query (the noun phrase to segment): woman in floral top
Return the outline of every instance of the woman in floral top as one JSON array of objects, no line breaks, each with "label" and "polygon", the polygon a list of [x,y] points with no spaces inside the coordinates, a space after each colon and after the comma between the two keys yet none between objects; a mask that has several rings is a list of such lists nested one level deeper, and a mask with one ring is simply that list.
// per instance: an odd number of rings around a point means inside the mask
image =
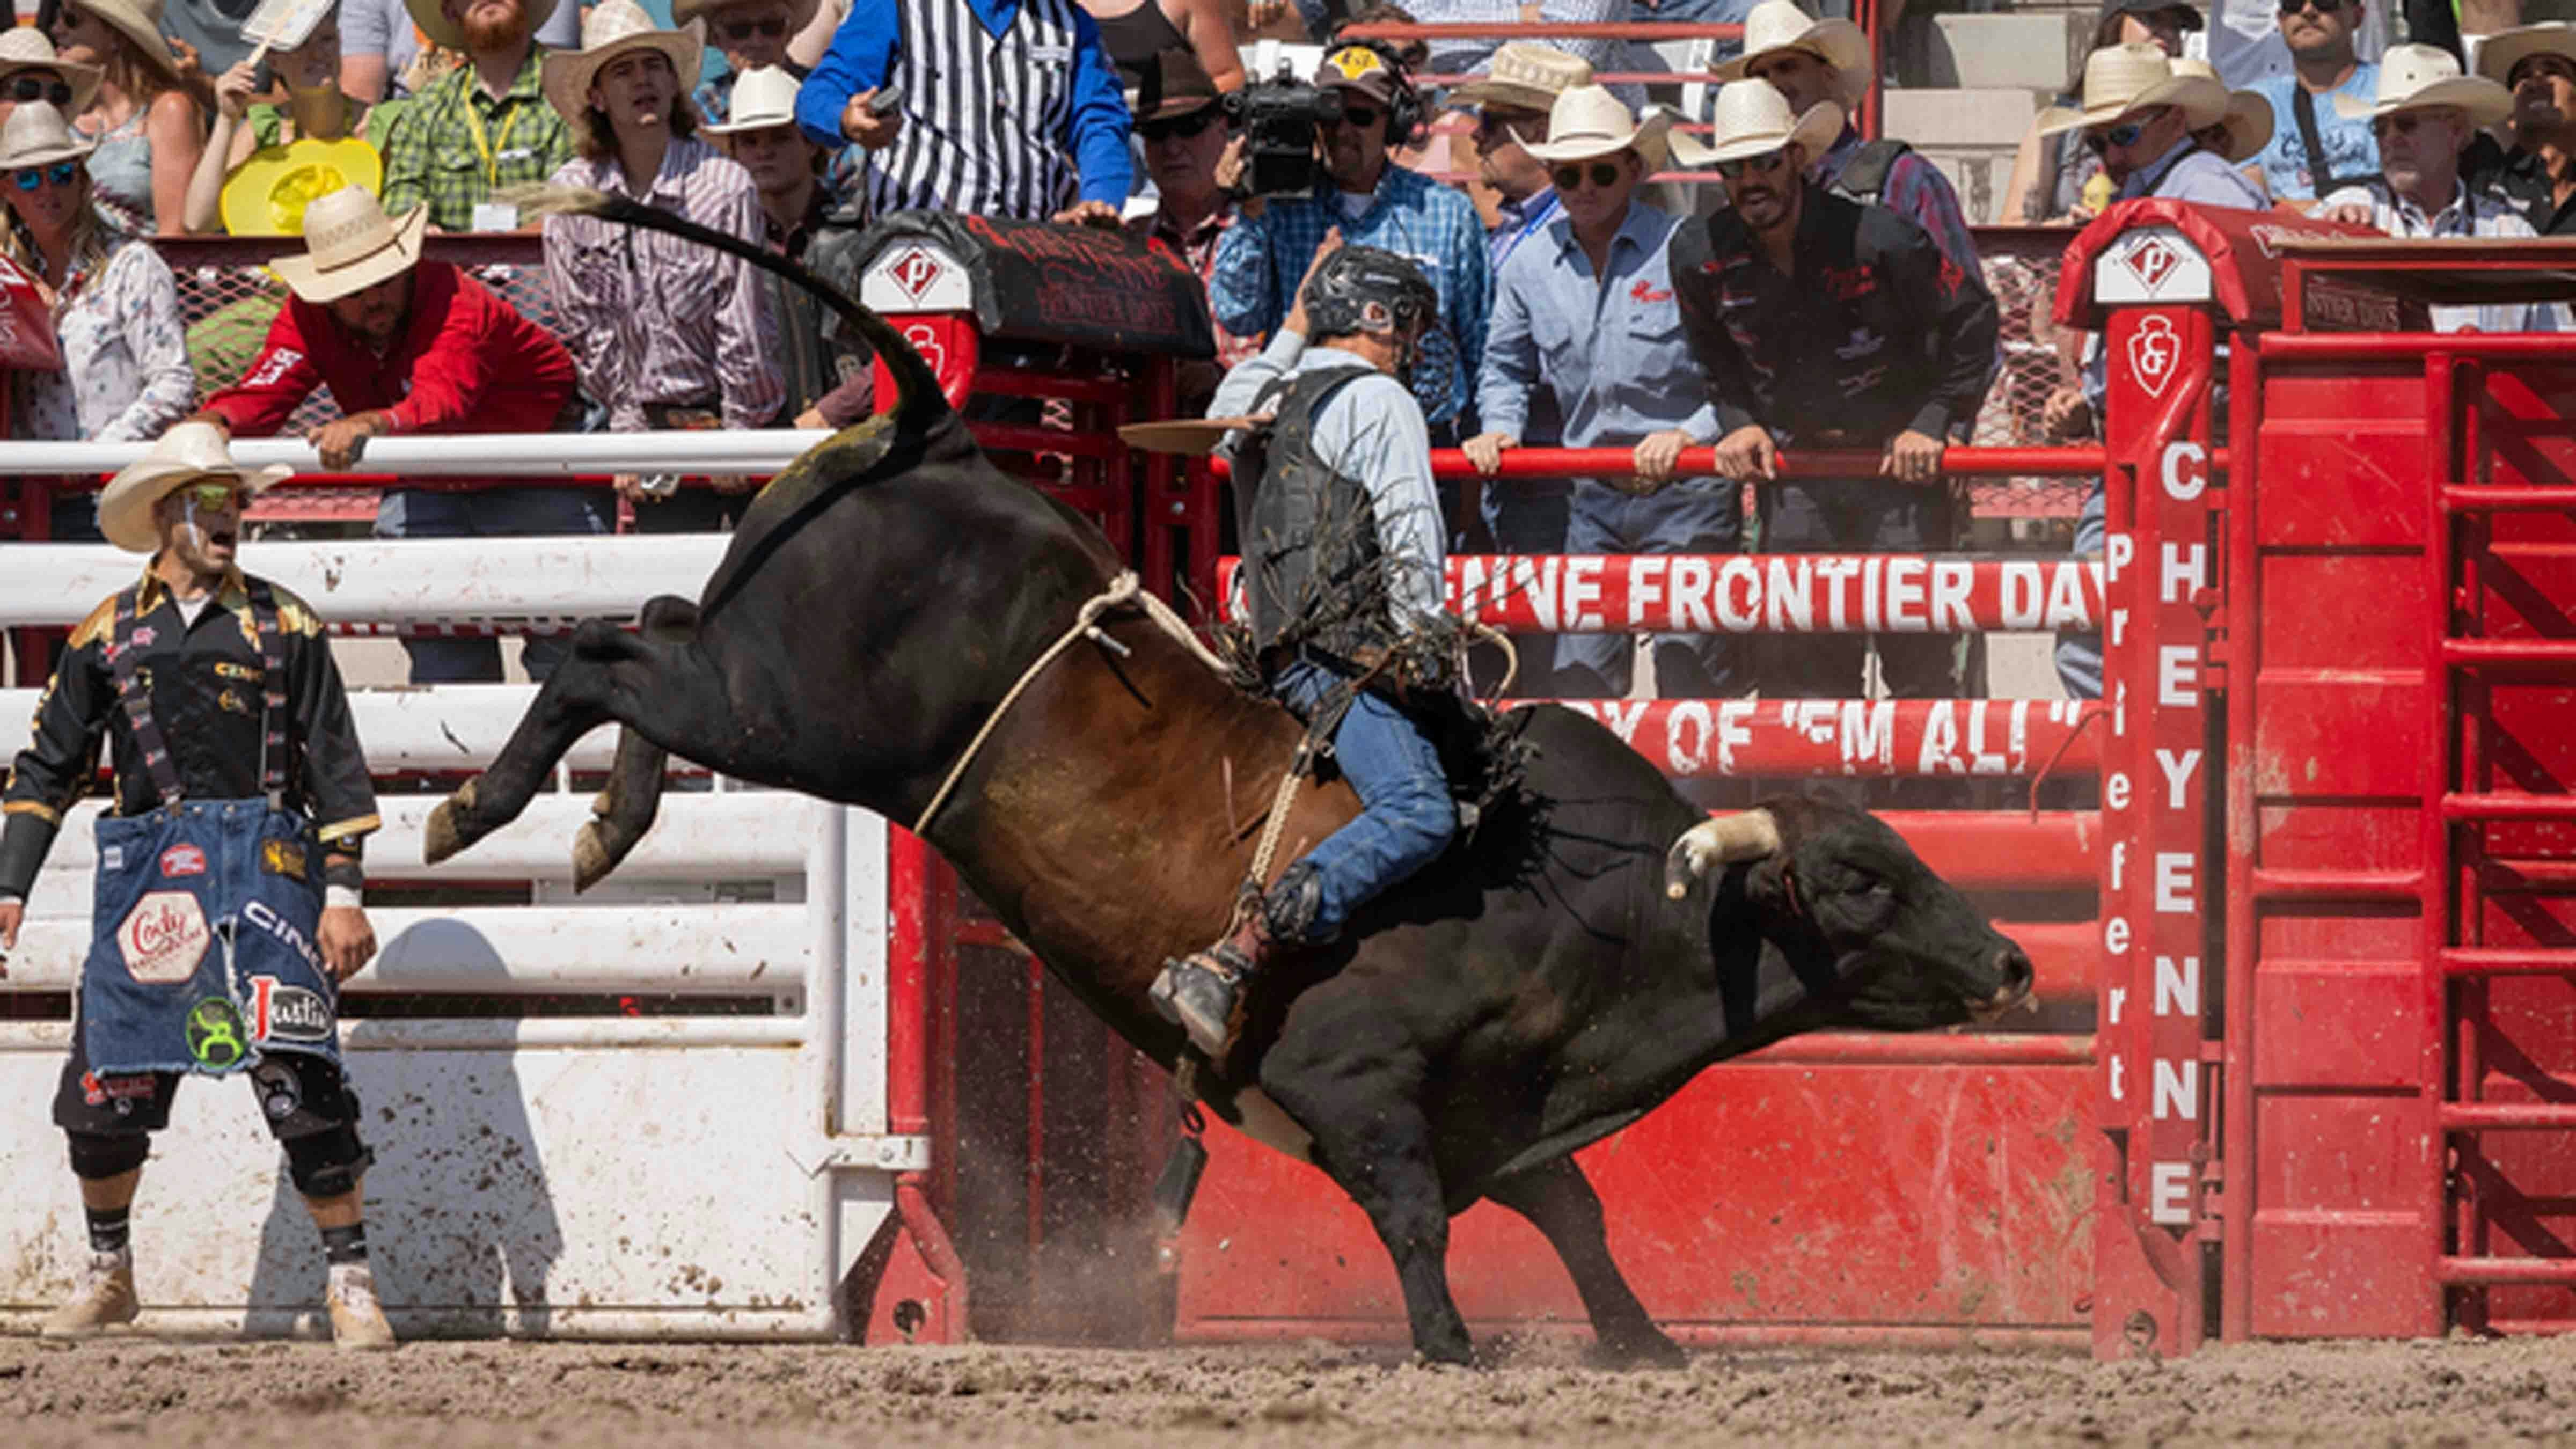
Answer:
[{"label": "woman in floral top", "polygon": [[[65,363],[62,373],[22,373],[11,390],[10,436],[29,440],[150,440],[189,413],[195,394],[174,278],[148,241],[113,237],[94,208],[86,159],[95,144],[74,138],[60,110],[42,100],[17,104],[0,130],[0,198],[6,199],[7,223],[0,254],[36,281],[49,304]],[[58,495],[52,534],[58,538],[97,538],[92,494]]]}]

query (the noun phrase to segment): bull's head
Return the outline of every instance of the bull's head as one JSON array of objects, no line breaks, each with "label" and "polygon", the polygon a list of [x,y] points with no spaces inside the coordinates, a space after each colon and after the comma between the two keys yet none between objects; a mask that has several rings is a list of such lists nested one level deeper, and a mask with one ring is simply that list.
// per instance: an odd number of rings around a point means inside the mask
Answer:
[{"label": "bull's head", "polygon": [[1862,810],[1824,799],[1788,796],[1749,811],[1711,819],[1682,834],[1667,854],[1666,893],[1676,900],[1688,895],[1693,879],[1733,865],[1745,867],[1744,898],[1759,916],[1762,935],[1778,944],[1805,980],[1818,981],[1818,967],[1830,967],[1839,1019],[1878,1030],[1909,1030],[1991,1019],[2030,997],[2032,965],[2021,948],[1991,928],[1960,892],[1932,872],[1895,831]]}]

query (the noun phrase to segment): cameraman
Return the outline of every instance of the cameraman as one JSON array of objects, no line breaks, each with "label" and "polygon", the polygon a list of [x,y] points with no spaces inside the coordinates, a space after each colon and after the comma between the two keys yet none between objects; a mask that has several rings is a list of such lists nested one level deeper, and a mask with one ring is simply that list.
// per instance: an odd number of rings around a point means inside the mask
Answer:
[{"label": "cameraman", "polygon": [[[1335,117],[1316,125],[1316,151],[1323,173],[1308,194],[1246,201],[1240,219],[1219,242],[1209,292],[1214,320],[1239,337],[1270,334],[1294,306],[1296,289],[1327,232],[1337,228],[1347,244],[1385,249],[1411,261],[1429,281],[1438,298],[1435,351],[1447,351],[1447,368],[1426,368],[1414,387],[1437,434],[1454,438],[1471,404],[1471,382],[1481,362],[1491,291],[1488,245],[1480,219],[1465,195],[1422,175],[1390,164],[1390,152],[1408,141],[1423,118],[1423,105],[1388,49],[1373,42],[1350,42],[1326,52],[1313,85],[1339,101]],[[1258,106],[1276,86],[1256,84],[1239,93],[1247,106]]]}]

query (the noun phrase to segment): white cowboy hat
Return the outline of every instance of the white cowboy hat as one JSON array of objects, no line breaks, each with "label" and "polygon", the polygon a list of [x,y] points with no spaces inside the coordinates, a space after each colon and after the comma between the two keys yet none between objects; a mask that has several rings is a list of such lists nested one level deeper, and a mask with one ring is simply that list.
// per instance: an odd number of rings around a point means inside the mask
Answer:
[{"label": "white cowboy hat", "polygon": [[0,84],[21,71],[50,70],[59,74],[72,92],[67,114],[79,114],[87,109],[103,74],[97,66],[61,60],[46,33],[33,26],[15,26],[0,34]]},{"label": "white cowboy hat", "polygon": [[1567,90],[1592,84],[1592,66],[1582,58],[1543,44],[1513,41],[1498,48],[1487,70],[1450,90],[1448,100],[1455,106],[1501,105],[1546,113]]},{"label": "white cowboy hat", "polygon": [[786,69],[774,66],[753,68],[738,77],[730,96],[730,120],[723,125],[707,124],[698,128],[705,134],[720,136],[795,124],[794,110],[801,83]]},{"label": "white cowboy hat", "polygon": [[1714,73],[1722,82],[1748,78],[1751,64],[1769,54],[1796,49],[1816,57],[1835,73],[1836,87],[1846,110],[1867,92],[1872,78],[1872,51],[1867,35],[1849,20],[1814,18],[1792,0],[1760,0],[1744,18],[1743,53],[1718,67]]},{"label": "white cowboy hat", "polygon": [[429,208],[415,206],[398,225],[388,220],[375,195],[364,188],[350,185],[307,204],[301,222],[307,250],[302,256],[278,256],[270,266],[306,302],[320,305],[372,286],[413,267],[419,261]]},{"label": "white cowboy hat", "polygon": [[[674,26],[685,26],[696,20],[711,19],[718,12],[729,7],[750,3],[768,3],[768,0],[674,0],[671,7]],[[791,13],[787,23],[786,36],[792,38],[799,34],[814,18],[819,8],[820,0],[788,0]]]},{"label": "white cowboy hat", "polygon": [[2532,24],[2495,32],[2479,42],[2476,53],[2476,74],[2509,86],[2513,69],[2523,60],[2535,54],[2555,54],[2576,61],[2576,26],[2563,21]]},{"label": "white cowboy hat", "polygon": [[79,8],[99,18],[128,38],[149,61],[173,80],[180,78],[178,62],[163,32],[164,0],[77,0]]},{"label": "white cowboy hat", "polygon": [[2099,48],[2086,57],[2080,107],[2055,106],[2042,111],[2035,120],[2040,135],[2111,124],[2142,109],[2172,104],[2185,112],[2187,130],[2197,131],[2220,123],[2226,116],[2230,96],[2218,80],[2177,71],[2161,48],[2147,42]]},{"label": "white cowboy hat", "polygon": [[[2254,158],[2272,139],[2277,118],[2268,99],[2251,90],[2229,91],[2227,109],[2220,123],[2225,129],[2225,143],[2218,153],[2231,164],[2242,164]],[[2218,80],[2217,72],[2206,60],[2176,56],[2170,62],[2173,73]]]},{"label": "white cowboy hat", "polygon": [[60,160],[86,158],[98,143],[75,136],[61,113],[49,102],[40,100],[16,105],[0,130],[0,172],[45,165]]},{"label": "white cowboy hat", "polygon": [[1634,148],[1644,160],[1649,171],[1660,169],[1668,155],[1667,136],[1673,117],[1661,107],[1652,107],[1641,126],[1623,103],[1605,87],[1586,85],[1566,90],[1552,104],[1546,141],[1525,144],[1528,155],[1545,162],[1580,162]]},{"label": "white cowboy hat", "polygon": [[616,57],[641,49],[653,49],[665,56],[677,76],[679,93],[683,101],[694,87],[701,67],[702,44],[693,32],[658,29],[651,16],[632,0],[603,0],[583,16],[581,50],[545,55],[541,79],[547,100],[568,121],[578,121],[588,105],[588,96],[597,72]]},{"label": "white cowboy hat", "polygon": [[150,553],[158,548],[158,531],[152,518],[155,505],[172,491],[205,478],[230,481],[254,497],[293,473],[291,467],[273,466],[254,470],[241,467],[231,458],[223,431],[210,422],[190,421],[174,425],[139,459],[118,473],[103,490],[97,508],[99,529],[110,543],[129,552]]},{"label": "white cowboy hat", "polygon": [[1765,154],[1793,143],[1803,147],[1811,164],[1840,133],[1844,123],[1842,108],[1830,101],[1820,102],[1802,115],[1792,116],[1786,98],[1766,81],[1740,80],[1721,85],[1712,109],[1712,139],[1707,145],[1684,133],[1671,137],[1673,151],[1683,166],[1696,167]]},{"label": "white cowboy hat", "polygon": [[[467,49],[462,26],[445,18],[442,6],[443,0],[405,0],[406,7],[414,23],[427,38],[445,48],[461,52]],[[557,7],[559,0],[522,0],[530,34],[540,31]]]},{"label": "white cowboy hat", "polygon": [[2338,114],[2348,119],[2368,119],[2414,109],[2457,107],[2467,112],[2472,127],[2484,127],[2499,122],[2513,111],[2512,91],[2492,79],[2462,74],[2458,60],[2446,49],[2416,43],[2390,46],[2382,55],[2375,98],[2368,102],[2338,94],[2334,101]]}]

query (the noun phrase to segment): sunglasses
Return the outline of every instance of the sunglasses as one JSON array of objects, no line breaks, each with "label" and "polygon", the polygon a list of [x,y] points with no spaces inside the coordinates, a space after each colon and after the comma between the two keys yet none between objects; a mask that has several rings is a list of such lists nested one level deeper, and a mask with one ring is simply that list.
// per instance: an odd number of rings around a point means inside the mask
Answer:
[{"label": "sunglasses", "polygon": [[777,39],[786,34],[787,24],[784,19],[773,16],[767,19],[747,21],[725,21],[720,27],[728,39],[739,42],[748,40],[756,34],[764,38]]},{"label": "sunglasses", "polygon": [[18,103],[30,103],[41,99],[47,101],[59,109],[68,109],[73,95],[72,87],[60,80],[48,82],[29,74],[14,78],[8,92],[8,99]]},{"label": "sunglasses", "polygon": [[202,511],[215,512],[237,512],[244,501],[241,492],[235,485],[218,482],[202,482],[174,490],[173,496],[192,502]]},{"label": "sunglasses", "polygon": [[2102,130],[2086,132],[2085,145],[2097,156],[2114,147],[2125,148],[2136,144],[2146,130],[2146,122],[2131,121]]},{"label": "sunglasses", "polygon": [[2278,0],[2278,13],[2283,16],[2296,15],[2304,9],[2312,8],[2320,15],[2332,14],[2343,7],[2345,0]]},{"label": "sunglasses", "polygon": [[1375,124],[1384,112],[1372,108],[1346,105],[1342,110],[1338,119],[1339,123],[1355,129],[1365,129]]},{"label": "sunglasses", "polygon": [[10,172],[15,188],[22,192],[32,193],[48,182],[56,187],[67,187],[73,185],[80,173],[80,162],[66,159],[44,167],[26,167]]},{"label": "sunglasses", "polygon": [[1550,172],[1552,182],[1559,191],[1569,192],[1579,190],[1587,176],[1594,187],[1606,189],[1616,184],[1621,178],[1621,169],[1611,162],[1595,162],[1588,167],[1572,164],[1555,167]]},{"label": "sunglasses", "polygon": [[1219,109],[1212,106],[1177,117],[1141,122],[1135,127],[1139,137],[1148,144],[1196,137],[1206,131],[1219,117]]},{"label": "sunglasses", "polygon": [[1768,173],[1778,168],[1785,159],[1785,148],[1779,148],[1751,156],[1719,161],[1715,167],[1722,178],[1733,180],[1750,173]]}]

